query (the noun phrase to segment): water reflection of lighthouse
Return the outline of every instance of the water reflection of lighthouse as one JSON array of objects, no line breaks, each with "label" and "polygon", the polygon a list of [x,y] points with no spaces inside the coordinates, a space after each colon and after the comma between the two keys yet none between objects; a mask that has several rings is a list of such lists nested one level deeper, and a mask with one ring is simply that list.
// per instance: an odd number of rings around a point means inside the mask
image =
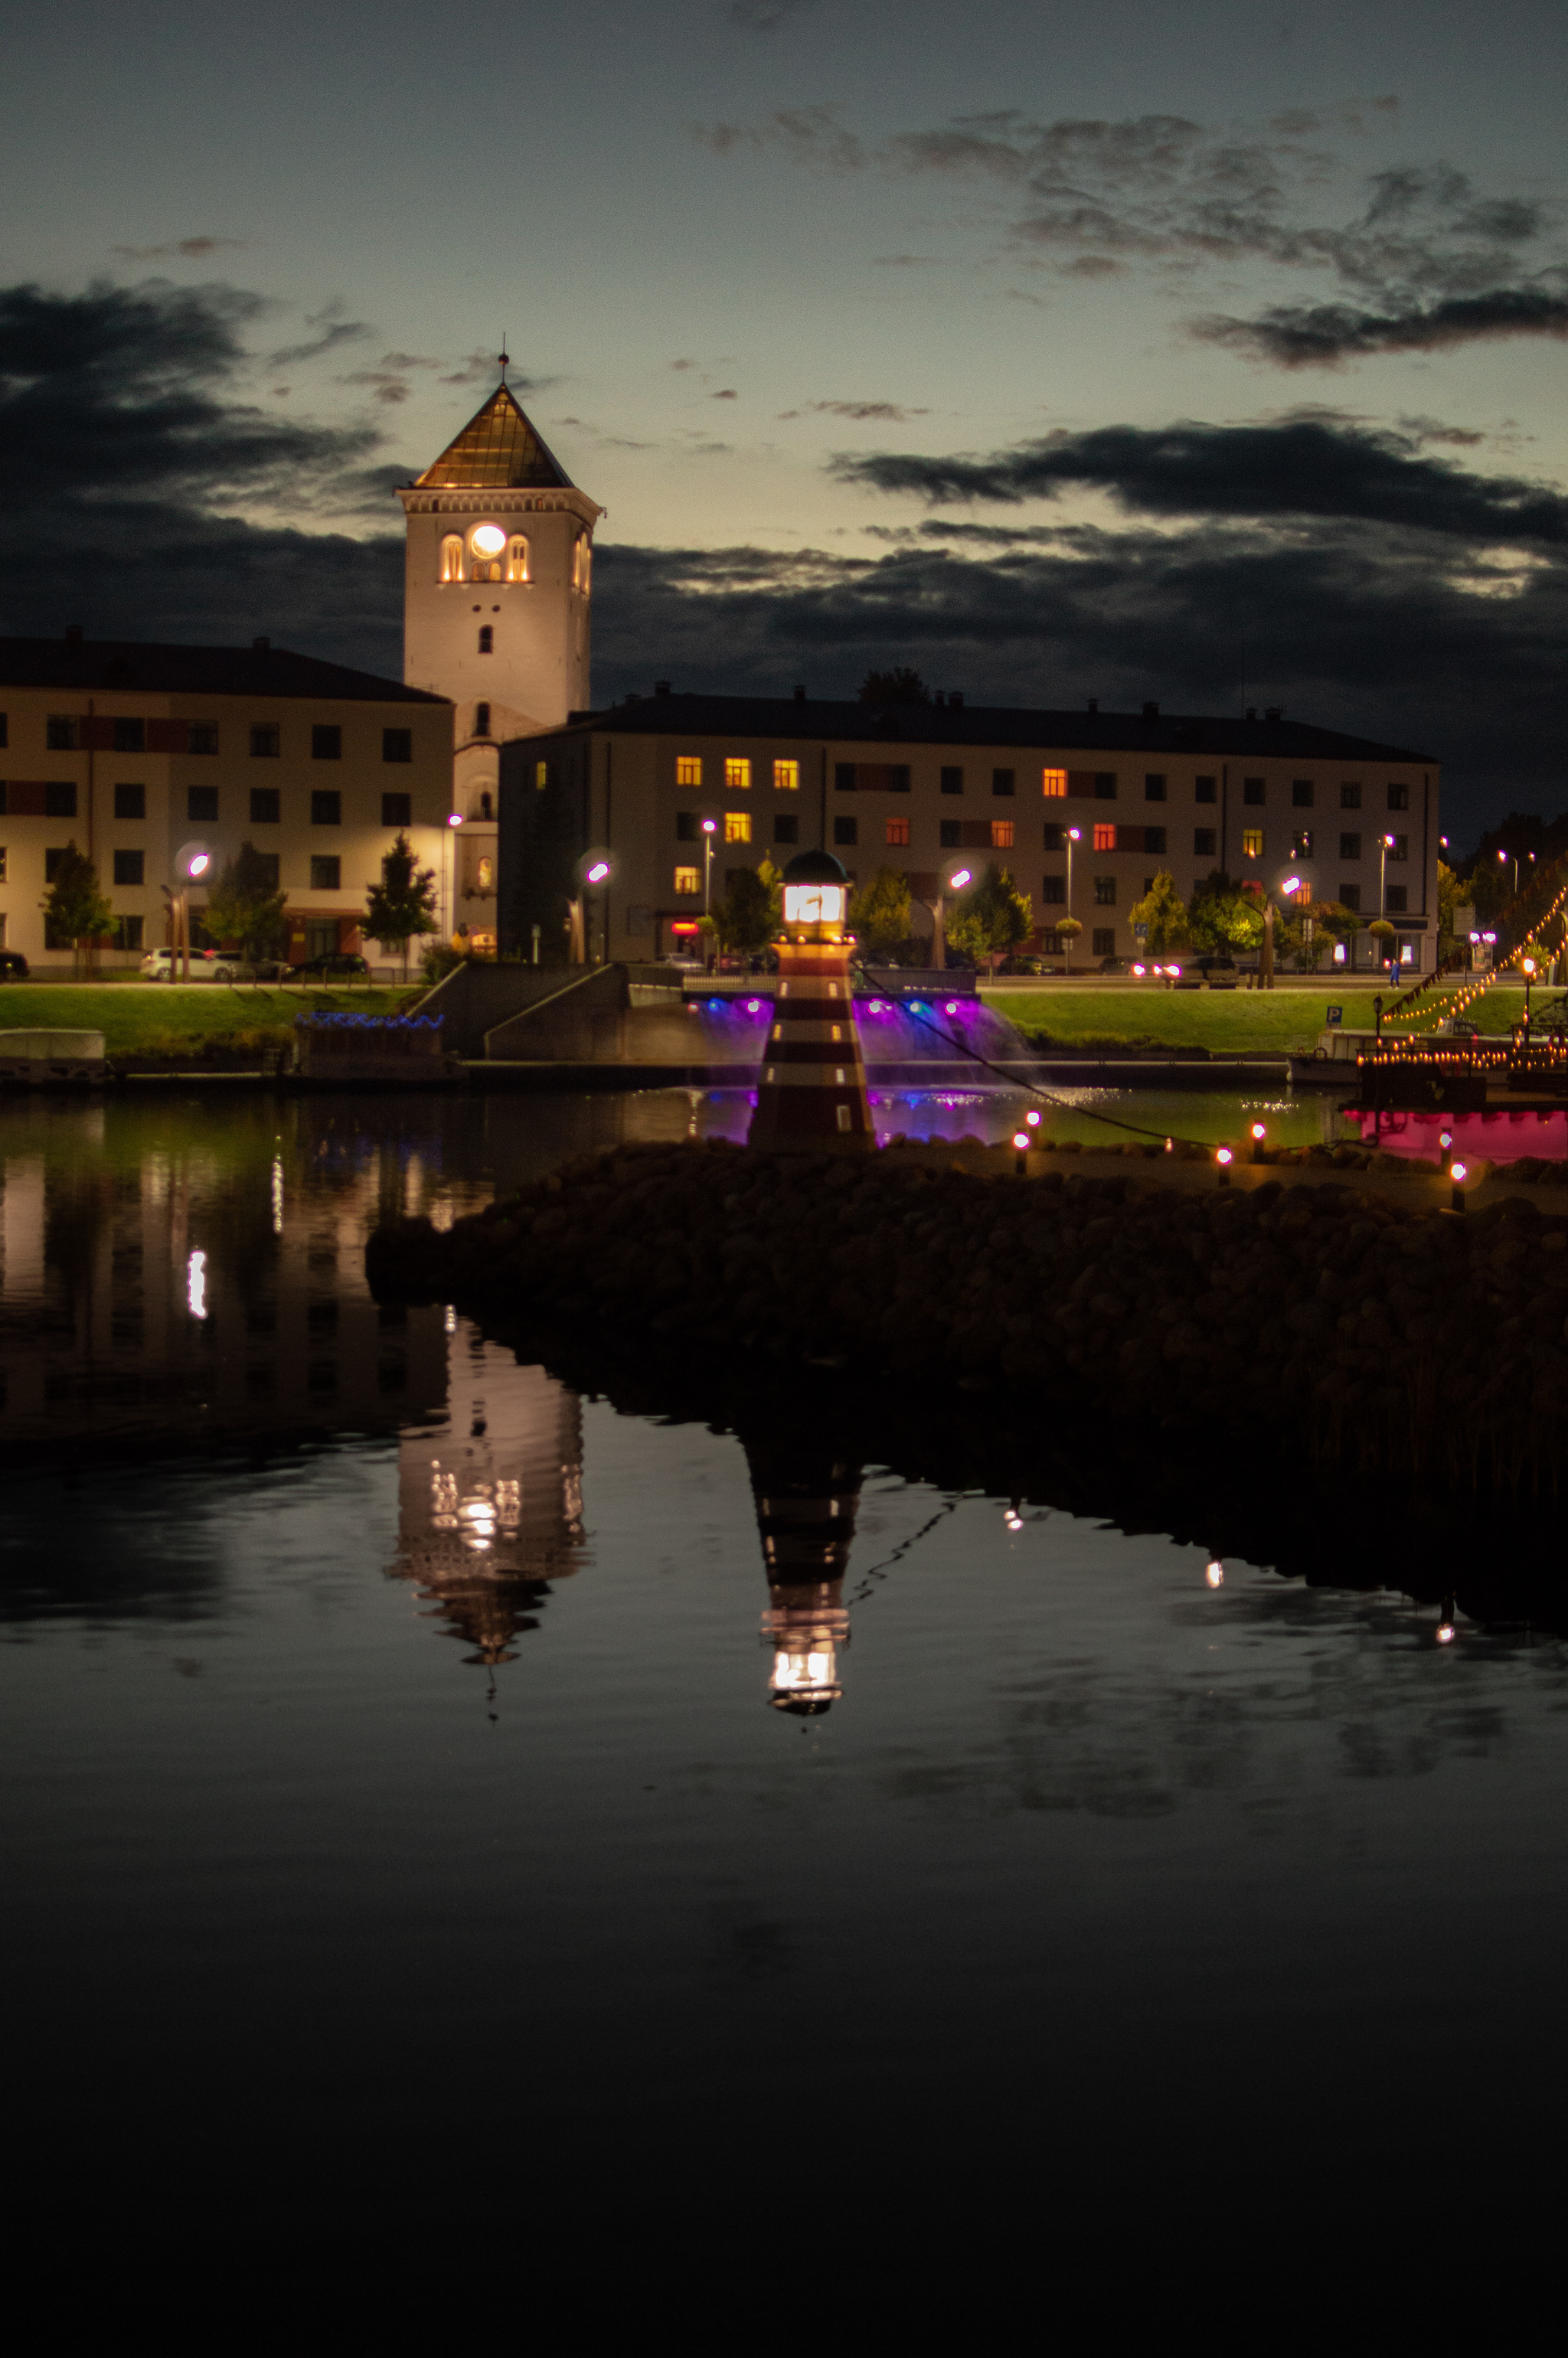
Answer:
[{"label": "water reflection of lighthouse", "polygon": [[804,1716],[826,1712],[841,1694],[838,1653],[849,1641],[849,1617],[840,1597],[853,1537],[862,1468],[835,1457],[827,1446],[792,1445],[787,1437],[745,1441],[770,1594],[761,1629],[773,1654],[768,1698],[773,1707]]},{"label": "water reflection of lighthouse", "polygon": [[519,1366],[503,1347],[476,1341],[453,1353],[449,1423],[415,1429],[403,1437],[400,1471],[400,1550],[393,1572],[416,1585],[421,1599],[449,1631],[472,1648],[465,1660],[489,1668],[514,1660],[513,1640],[535,1627],[553,1582],[576,1573],[581,1560],[581,1423],[579,1397],[535,1366]]}]

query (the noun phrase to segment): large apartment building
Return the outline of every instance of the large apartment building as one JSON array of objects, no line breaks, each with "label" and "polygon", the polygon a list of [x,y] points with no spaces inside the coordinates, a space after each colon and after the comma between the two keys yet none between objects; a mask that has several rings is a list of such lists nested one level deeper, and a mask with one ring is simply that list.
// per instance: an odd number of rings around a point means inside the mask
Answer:
[{"label": "large apartment building", "polygon": [[[586,896],[582,930],[589,957],[661,957],[693,943],[706,903],[722,894],[730,868],[825,845],[863,882],[885,864],[908,874],[918,936],[932,932],[931,908],[957,857],[977,870],[994,858],[1031,899],[1044,955],[1063,955],[1057,923],[1071,913],[1082,925],[1075,964],[1135,953],[1129,913],[1163,870],[1184,899],[1214,871],[1274,884],[1293,870],[1314,895],[1396,925],[1401,959],[1413,971],[1431,969],[1437,933],[1438,764],[1428,755],[1292,721],[1274,710],[1237,719],[1165,715],[1153,704],[1136,714],[968,707],[957,695],[923,704],[870,704],[681,695],[656,692],[502,747],[499,917],[503,945],[529,954],[536,926],[546,957],[556,956],[590,853],[609,872]],[[1353,963],[1371,966],[1379,946],[1364,932],[1353,942]]]},{"label": "large apartment building", "polygon": [[[70,968],[70,945],[48,940],[41,903],[61,849],[72,843],[93,859],[115,919],[103,963],[128,968],[168,938],[167,887],[175,889],[177,854],[194,843],[208,850],[214,874],[245,840],[271,860],[287,904],[292,960],[359,948],[367,892],[397,831],[406,831],[423,863],[446,877],[453,710],[447,698],[256,642],[247,648],[89,641],[74,631],[57,640],[0,639],[0,941],[44,970]],[[190,894],[193,937],[198,939],[204,894]],[[451,925],[448,877],[441,924]]]}]

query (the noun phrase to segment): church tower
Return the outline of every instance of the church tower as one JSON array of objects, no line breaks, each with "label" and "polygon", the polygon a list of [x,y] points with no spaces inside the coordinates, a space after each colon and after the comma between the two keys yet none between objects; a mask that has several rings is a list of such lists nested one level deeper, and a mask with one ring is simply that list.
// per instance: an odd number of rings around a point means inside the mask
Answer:
[{"label": "church tower", "polygon": [[464,925],[481,941],[494,934],[495,823],[500,741],[555,729],[589,703],[592,531],[603,510],[577,489],[541,439],[503,381],[434,464],[398,494],[406,513],[405,681],[454,699],[454,812],[461,817],[449,885],[450,931]]}]

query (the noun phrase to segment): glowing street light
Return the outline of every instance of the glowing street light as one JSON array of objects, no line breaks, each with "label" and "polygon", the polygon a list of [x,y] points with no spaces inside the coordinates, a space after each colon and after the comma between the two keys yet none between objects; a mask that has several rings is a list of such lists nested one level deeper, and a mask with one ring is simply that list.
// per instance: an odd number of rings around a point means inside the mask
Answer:
[{"label": "glowing street light", "polygon": [[[946,965],[946,943],[945,912],[946,896],[960,892],[972,882],[972,870],[967,865],[959,861],[948,868],[939,880],[935,899],[927,903],[933,914],[933,936],[932,964],[938,972],[945,972]],[[947,1011],[951,1014],[956,1011],[950,1007]]]},{"label": "glowing street light", "polygon": [[1015,1175],[1022,1178],[1027,1175],[1027,1156],[1032,1141],[1028,1130],[1024,1129],[1013,1133],[1012,1143],[1015,1152]]},{"label": "glowing street light", "polygon": [[1218,1173],[1218,1184],[1224,1186],[1230,1184],[1230,1167],[1234,1159],[1232,1150],[1225,1145],[1217,1149],[1216,1158]]},{"label": "glowing street light", "polygon": [[1250,1126],[1250,1132],[1253,1141],[1252,1154],[1251,1158],[1254,1163],[1260,1163],[1263,1159],[1263,1146],[1266,1136],[1266,1125],[1260,1120],[1256,1120]]},{"label": "glowing street light", "polygon": [[[1082,829],[1075,827],[1065,829],[1066,870],[1065,888],[1066,897],[1066,917],[1070,922],[1073,918],[1073,847],[1082,841]],[[1070,973],[1071,950],[1073,936],[1069,933],[1066,938],[1067,946],[1065,956],[1065,971]]]},{"label": "glowing street light", "polygon": [[1461,1161],[1454,1161],[1450,1166],[1451,1190],[1451,1208],[1455,1212],[1463,1214],[1465,1209],[1465,1201],[1463,1192],[1463,1183],[1466,1175],[1466,1165]]}]

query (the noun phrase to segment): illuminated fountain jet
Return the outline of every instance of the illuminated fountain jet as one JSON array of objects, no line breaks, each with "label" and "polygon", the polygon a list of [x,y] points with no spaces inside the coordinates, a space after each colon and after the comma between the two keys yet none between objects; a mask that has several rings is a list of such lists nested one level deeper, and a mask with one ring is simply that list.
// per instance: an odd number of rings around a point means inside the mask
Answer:
[{"label": "illuminated fountain jet", "polygon": [[849,1615],[841,1601],[861,1480],[861,1466],[835,1459],[826,1446],[815,1450],[773,1437],[745,1442],[771,1600],[762,1620],[762,1635],[773,1654],[768,1697],[771,1706],[802,1716],[823,1713],[840,1696],[838,1652],[849,1640]]}]

